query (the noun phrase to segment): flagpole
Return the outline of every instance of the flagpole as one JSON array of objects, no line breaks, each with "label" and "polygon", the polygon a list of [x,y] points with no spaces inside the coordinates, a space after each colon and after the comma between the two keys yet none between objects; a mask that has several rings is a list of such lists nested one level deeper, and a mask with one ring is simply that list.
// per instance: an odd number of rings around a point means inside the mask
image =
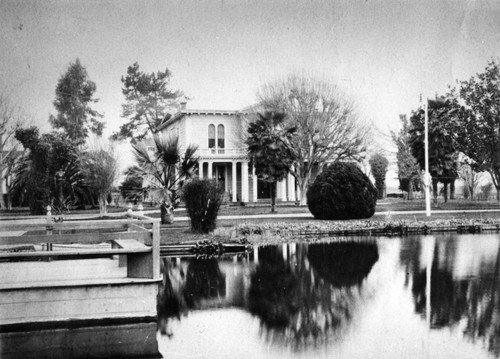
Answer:
[{"label": "flagpole", "polygon": [[426,216],[431,216],[430,195],[430,182],[429,163],[428,132],[428,100],[425,96],[424,108],[425,118],[424,126],[425,126],[424,130],[425,134],[424,144],[425,158],[425,192],[426,212]]}]

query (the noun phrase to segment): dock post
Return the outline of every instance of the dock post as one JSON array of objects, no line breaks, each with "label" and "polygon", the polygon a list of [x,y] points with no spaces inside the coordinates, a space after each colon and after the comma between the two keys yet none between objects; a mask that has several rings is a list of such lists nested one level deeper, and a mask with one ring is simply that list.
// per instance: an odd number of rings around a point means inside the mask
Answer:
[{"label": "dock post", "polygon": [[152,233],[152,256],[153,264],[152,262],[153,268],[153,279],[157,279],[161,278],[160,275],[160,222],[156,220],[153,224]]},{"label": "dock post", "polygon": [[[47,212],[46,217],[46,234],[49,235],[53,235],[53,220],[51,211],[51,207],[49,204],[46,208]],[[46,243],[46,251],[52,251],[52,243]],[[48,259],[50,262],[50,257]]]}]

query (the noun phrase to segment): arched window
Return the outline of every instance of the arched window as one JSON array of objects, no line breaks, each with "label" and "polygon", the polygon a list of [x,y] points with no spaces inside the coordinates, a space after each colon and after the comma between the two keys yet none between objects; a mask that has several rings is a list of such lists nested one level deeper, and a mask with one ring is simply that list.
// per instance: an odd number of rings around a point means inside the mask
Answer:
[{"label": "arched window", "polygon": [[212,124],[210,124],[208,128],[208,147],[211,148],[215,148],[215,126]]},{"label": "arched window", "polygon": [[219,124],[217,130],[217,144],[218,148],[224,148],[225,146],[225,141],[224,126],[221,124]]}]

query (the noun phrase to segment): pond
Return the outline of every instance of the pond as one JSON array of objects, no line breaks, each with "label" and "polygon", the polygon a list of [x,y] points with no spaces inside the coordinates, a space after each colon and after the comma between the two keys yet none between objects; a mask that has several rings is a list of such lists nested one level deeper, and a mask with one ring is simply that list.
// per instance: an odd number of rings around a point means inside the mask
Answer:
[{"label": "pond", "polygon": [[256,247],[253,253],[217,259],[163,258],[164,279],[158,306],[159,321],[158,348],[164,358],[431,358],[500,358],[500,236],[496,234],[470,235],[445,235],[341,240]]}]

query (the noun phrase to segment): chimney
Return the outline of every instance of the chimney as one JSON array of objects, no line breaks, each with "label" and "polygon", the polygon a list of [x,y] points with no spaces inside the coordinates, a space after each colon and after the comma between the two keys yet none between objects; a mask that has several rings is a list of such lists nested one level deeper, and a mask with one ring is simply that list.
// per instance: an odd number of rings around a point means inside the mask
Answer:
[{"label": "chimney", "polygon": [[186,101],[182,101],[181,103],[180,101],[180,111],[185,111],[186,109],[187,102]]}]

